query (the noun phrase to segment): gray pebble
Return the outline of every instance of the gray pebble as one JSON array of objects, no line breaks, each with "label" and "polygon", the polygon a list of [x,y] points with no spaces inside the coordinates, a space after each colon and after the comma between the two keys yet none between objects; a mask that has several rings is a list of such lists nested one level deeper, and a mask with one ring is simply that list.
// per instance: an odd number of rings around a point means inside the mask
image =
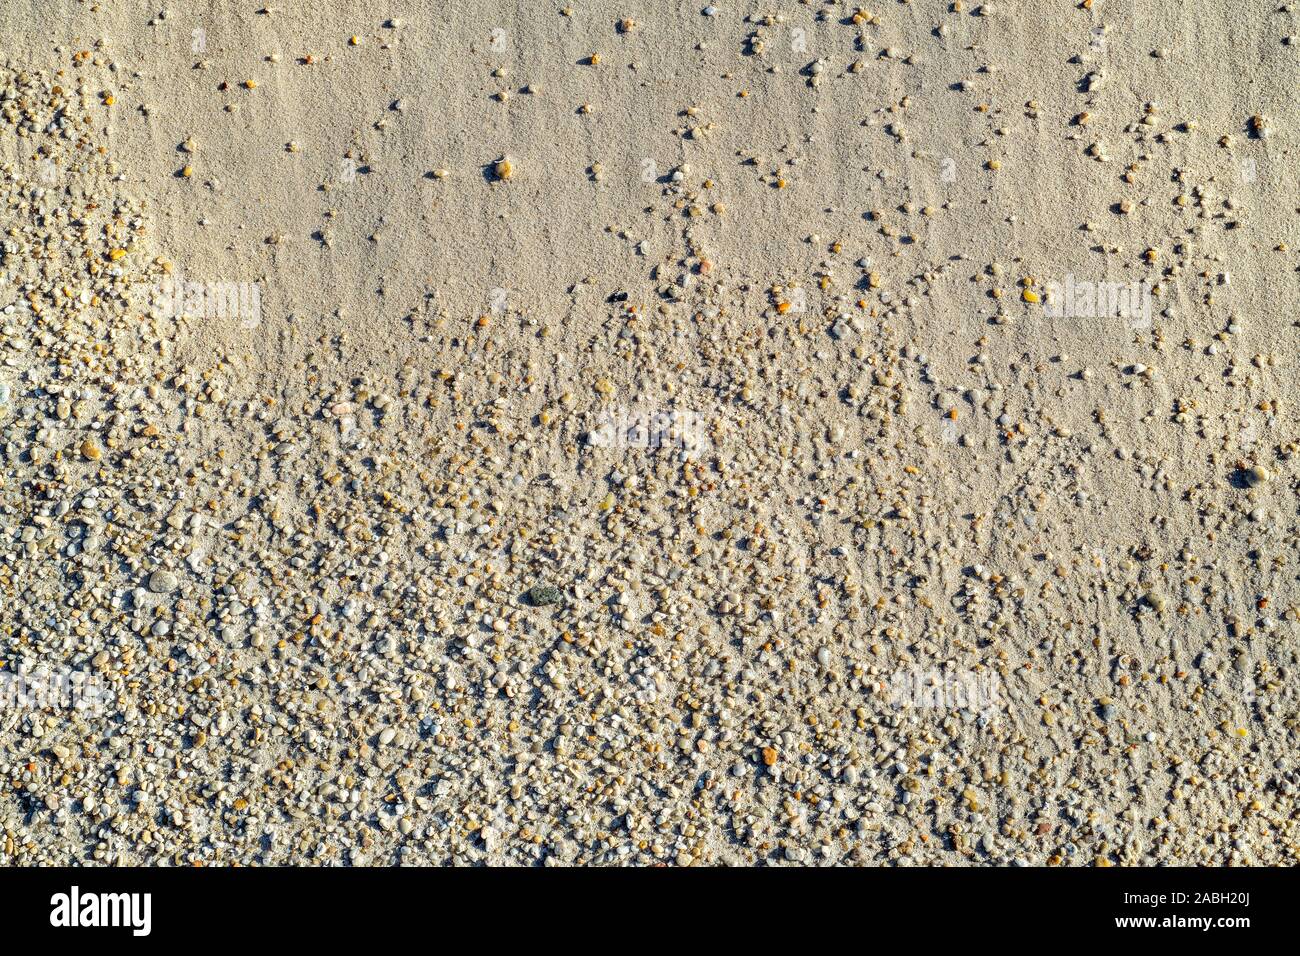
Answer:
[{"label": "gray pebble", "polygon": [[148,580],[148,589],[156,594],[166,594],[172,592],[179,586],[179,582],[175,574],[164,569],[153,571]]}]

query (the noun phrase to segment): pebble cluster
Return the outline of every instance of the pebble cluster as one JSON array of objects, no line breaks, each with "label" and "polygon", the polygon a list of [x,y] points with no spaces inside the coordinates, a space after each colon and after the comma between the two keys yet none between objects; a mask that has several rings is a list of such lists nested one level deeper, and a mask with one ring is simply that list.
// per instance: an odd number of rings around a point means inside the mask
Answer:
[{"label": "pebble cluster", "polygon": [[[872,168],[865,203],[835,210],[846,235],[790,234],[814,267],[757,273],[717,235],[759,197],[810,190],[797,146],[785,155],[703,153],[657,173],[645,207],[673,240],[663,258],[632,226],[619,238],[648,268],[640,289],[560,275],[587,321],[424,301],[410,308],[408,357],[398,372],[333,370],[359,328],[320,337],[291,376],[259,376],[242,354],[176,357],[197,321],[161,303],[157,287],[182,268],[153,243],[150,214],[123,183],[103,116],[123,106],[104,47],[70,52],[60,71],[0,70],[0,670],[45,666],[92,676],[107,690],[102,709],[0,707],[0,864],[891,864],[1080,865],[1293,863],[1299,854],[1296,659],[1299,621],[1296,255],[1281,236],[1258,236],[1258,267],[1278,279],[1272,315],[1236,315],[1221,304],[1233,270],[1202,238],[1252,226],[1210,171],[1178,165],[1168,142],[1196,135],[1224,152],[1278,147],[1294,126],[1248,111],[1234,131],[1204,130],[1147,102],[1115,121],[1114,67],[1088,61],[1096,19],[1085,1],[1070,114],[1019,108],[1114,185],[1114,204],[1071,222],[1125,278],[1149,282],[1157,311],[1151,327],[1111,326],[1104,350],[1072,356],[1044,331],[1051,258],[1026,235],[1021,249],[990,249],[977,234],[952,256],[926,238],[959,204],[1014,218],[1018,198],[986,180],[1015,175],[1016,154],[996,130],[961,163],[983,186],[927,201]],[[925,6],[942,38],[968,20],[1007,19],[1001,4],[914,3],[867,9],[803,2],[790,16],[708,5],[697,16],[709,31],[733,30],[739,99],[783,81],[793,98],[923,69],[927,56],[888,31],[892,11]],[[860,123],[870,140],[942,176],[942,157],[925,155],[906,94],[877,109],[873,92]],[[916,706],[891,693],[914,674],[984,676],[1001,688],[993,705]],[[544,175],[516,152],[485,152],[478,170],[430,165],[431,189],[479,177],[493,203]],[[592,442],[603,415],[626,408],[688,411],[699,424],[649,444]],[[847,53],[775,70],[772,50],[793,23],[841,32]],[[652,11],[607,16],[609,47],[572,62],[572,71],[615,70],[619,48],[657,30]],[[995,50],[940,96],[978,112],[995,96]],[[725,117],[684,110],[682,142],[719,137]],[[1134,227],[1155,203],[1183,217],[1180,235]],[[181,144],[181,179],[208,177],[200,136]],[[336,40],[362,55],[409,18]],[[979,324],[942,324],[955,301],[972,302]],[[219,93],[264,96],[268,86],[240,77]],[[604,189],[612,162],[577,172]],[[580,118],[606,105],[596,99],[563,104]],[[597,5],[538,16],[598,17]],[[308,50],[292,65],[327,68]],[[519,96],[564,95],[529,84]]]}]

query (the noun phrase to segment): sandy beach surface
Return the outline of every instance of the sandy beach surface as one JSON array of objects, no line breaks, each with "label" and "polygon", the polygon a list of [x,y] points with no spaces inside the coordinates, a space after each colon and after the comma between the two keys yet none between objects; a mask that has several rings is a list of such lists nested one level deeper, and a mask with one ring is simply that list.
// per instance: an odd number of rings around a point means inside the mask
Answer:
[{"label": "sandy beach surface", "polygon": [[0,58],[0,864],[995,865],[1293,864],[1298,853],[1300,358],[1300,5],[1273,0],[748,2],[415,3],[5,0]]}]

